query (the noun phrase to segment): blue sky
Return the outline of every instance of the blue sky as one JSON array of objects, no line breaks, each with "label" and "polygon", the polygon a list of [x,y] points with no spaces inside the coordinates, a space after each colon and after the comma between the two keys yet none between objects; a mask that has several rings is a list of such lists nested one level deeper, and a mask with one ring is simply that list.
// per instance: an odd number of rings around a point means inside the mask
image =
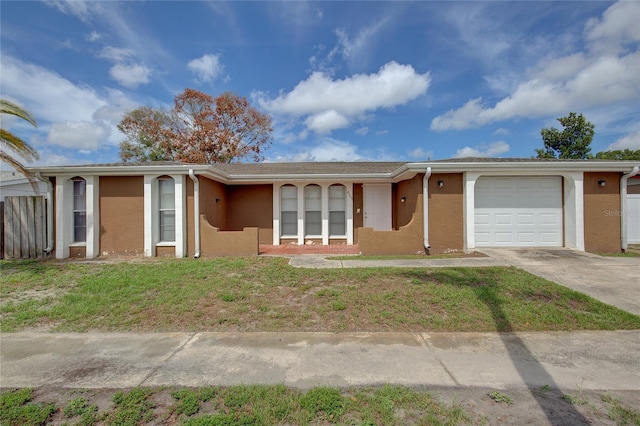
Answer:
[{"label": "blue sky", "polygon": [[572,111],[583,114],[597,126],[592,151],[640,147],[640,1],[605,2],[595,1],[540,2],[508,1],[478,2],[175,2],[3,1],[1,5],[1,95],[31,110],[40,124],[36,130],[19,120],[3,117],[3,125],[30,142],[41,154],[39,165],[118,162],[118,144],[123,138],[116,127],[125,112],[142,105],[170,108],[176,94],[189,87],[214,95],[228,90],[248,98],[255,106],[273,117],[274,142],[265,153],[268,161],[303,161],[362,160],[417,161],[469,156],[530,157],[542,146],[540,128],[559,125],[556,119]]}]

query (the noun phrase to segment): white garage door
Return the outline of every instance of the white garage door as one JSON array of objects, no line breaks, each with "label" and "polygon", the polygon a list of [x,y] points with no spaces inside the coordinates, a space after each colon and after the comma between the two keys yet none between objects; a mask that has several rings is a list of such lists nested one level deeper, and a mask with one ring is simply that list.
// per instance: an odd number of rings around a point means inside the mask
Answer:
[{"label": "white garage door", "polygon": [[562,197],[562,177],[482,177],[477,180],[475,187],[475,241],[477,247],[519,246],[523,247],[538,246],[563,246]]}]

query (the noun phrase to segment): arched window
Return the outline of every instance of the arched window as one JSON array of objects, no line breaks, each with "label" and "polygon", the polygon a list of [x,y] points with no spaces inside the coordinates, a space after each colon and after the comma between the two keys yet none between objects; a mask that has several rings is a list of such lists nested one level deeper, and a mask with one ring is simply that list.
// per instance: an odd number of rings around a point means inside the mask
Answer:
[{"label": "arched window", "polygon": [[169,177],[162,177],[158,179],[159,207],[158,205],[159,217],[159,232],[158,236],[160,242],[175,242],[176,237],[175,204],[175,183],[173,178]]},{"label": "arched window", "polygon": [[331,185],[329,188],[329,237],[346,237],[346,187],[343,185]]},{"label": "arched window", "polygon": [[72,179],[73,185],[73,243],[86,243],[87,227],[86,212],[87,208],[86,195],[86,182],[83,178],[77,177]]},{"label": "arched window", "polygon": [[305,237],[322,237],[322,188],[318,185],[307,185],[304,190],[305,202]]},{"label": "arched window", "polygon": [[281,198],[280,202],[281,208],[281,237],[297,237],[298,230],[297,219],[298,202],[297,187],[290,185],[285,185],[281,187]]}]

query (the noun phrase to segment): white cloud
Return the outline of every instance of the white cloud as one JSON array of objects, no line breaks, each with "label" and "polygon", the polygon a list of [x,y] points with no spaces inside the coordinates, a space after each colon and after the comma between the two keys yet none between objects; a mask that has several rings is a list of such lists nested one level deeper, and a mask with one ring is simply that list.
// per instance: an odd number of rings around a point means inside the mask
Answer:
[{"label": "white cloud", "polygon": [[110,136],[111,131],[106,123],[101,123],[80,121],[74,122],[59,122],[53,123],[48,134],[48,142],[60,146],[68,148],[72,148],[88,150],[96,150],[104,140]]},{"label": "white cloud", "polygon": [[224,68],[220,61],[220,55],[210,54],[206,54],[201,57],[191,60],[187,66],[197,77],[200,82],[212,82],[218,78],[222,72]]},{"label": "white cloud", "polygon": [[619,1],[607,9],[603,14],[602,19],[594,18],[588,21],[585,27],[585,37],[591,44],[592,50],[609,54],[617,54],[622,51],[627,43],[640,41],[640,25],[638,25],[638,19],[640,16],[640,4],[636,1]]},{"label": "white cloud", "polygon": [[87,40],[91,42],[95,42],[101,39],[102,39],[102,35],[96,31],[92,31],[87,37]]},{"label": "white cloud", "polygon": [[133,63],[135,64],[117,64],[112,67],[109,72],[110,76],[121,85],[128,88],[135,88],[141,84],[147,84],[151,81],[149,79],[151,72],[151,70],[142,64]]},{"label": "white cloud", "polygon": [[503,128],[498,128],[497,130],[493,132],[493,135],[509,135],[510,133],[511,132],[507,129]]},{"label": "white cloud", "polygon": [[74,15],[86,22],[91,15],[90,7],[93,2],[91,2],[80,0],[51,0],[44,3],[55,7],[64,13],[70,15]]},{"label": "white cloud", "polygon": [[355,133],[361,136],[365,136],[368,134],[369,130],[369,128],[367,127],[361,127],[355,131]]},{"label": "white cloud", "polygon": [[[39,124],[36,132],[46,134],[48,143],[79,149],[95,149],[101,145],[114,145],[120,141],[121,135],[115,126],[119,123],[124,113],[136,107],[137,103],[118,90],[106,90],[105,94],[101,95],[91,88],[80,84],[75,84],[56,73],[39,66],[23,62],[8,55],[3,55],[3,67],[1,79],[4,96],[18,102],[35,116]],[[31,140],[39,141],[37,137]]]},{"label": "white cloud", "polygon": [[111,46],[105,46],[98,55],[99,58],[105,59],[115,64],[109,70],[110,77],[121,85],[128,88],[135,88],[141,84],[148,84],[150,81],[150,77],[152,70],[144,64],[135,62],[134,57],[134,53],[131,49],[125,48],[119,48]]},{"label": "white cloud", "polygon": [[282,156],[278,157],[277,161],[303,161],[315,161],[319,162],[336,161],[358,161],[364,159],[357,151],[358,147],[347,142],[341,141],[331,138],[324,138],[319,144],[307,151],[288,156]]},{"label": "white cloud", "polygon": [[[439,131],[477,127],[499,121],[520,117],[542,117],[558,114],[565,114],[569,111],[590,108],[608,107],[621,103],[628,104],[637,111],[637,100],[640,95],[640,51],[636,51],[620,56],[610,54],[590,55],[580,52],[553,59],[545,58],[529,73],[530,78],[520,83],[510,95],[497,102],[493,107],[484,105],[481,98],[472,99],[459,108],[450,110],[432,120],[431,129]],[[618,42],[636,37],[637,30],[629,28],[625,30],[608,26],[607,15],[612,9],[622,7],[615,3],[605,13],[605,18],[602,23],[587,24],[588,32],[594,41],[598,37],[609,37],[611,33],[625,35],[617,38]],[[630,27],[626,19],[620,24]],[[606,24],[607,31],[599,29]]]},{"label": "white cloud", "polygon": [[612,150],[622,150],[626,149],[635,150],[640,150],[640,131],[636,131],[625,135],[617,140],[606,148],[607,151]]},{"label": "white cloud", "polygon": [[[372,75],[357,74],[342,80],[334,80],[325,74],[316,71],[307,79],[299,83],[291,92],[281,95],[274,99],[266,99],[264,94],[254,94],[262,108],[274,113],[296,116],[311,116],[306,125],[315,126],[321,118],[325,118],[322,125],[317,128],[325,132],[346,126],[345,121],[337,117],[343,117],[350,122],[367,112],[383,108],[389,108],[404,104],[427,92],[431,80],[429,73],[419,74],[409,65],[402,65],[395,62],[389,62]],[[338,127],[331,127],[330,120]],[[333,121],[328,119],[334,117]]]},{"label": "white cloud", "polygon": [[466,147],[456,150],[455,158],[476,157],[494,157],[507,152],[510,150],[510,146],[506,143],[502,141],[498,141],[485,145],[481,145],[474,147]]},{"label": "white cloud", "polygon": [[412,158],[416,159],[425,160],[429,159],[434,156],[434,152],[432,151],[427,151],[420,147],[417,148],[409,152],[409,156]]},{"label": "white cloud", "polygon": [[125,48],[118,48],[111,46],[106,46],[96,55],[100,58],[108,60],[115,63],[123,62],[129,60],[133,57],[133,51],[129,49]]},{"label": "white cloud", "polygon": [[325,134],[330,132],[331,130],[348,127],[349,121],[346,117],[333,110],[329,110],[321,113],[309,116],[305,121],[307,128],[319,134]]}]

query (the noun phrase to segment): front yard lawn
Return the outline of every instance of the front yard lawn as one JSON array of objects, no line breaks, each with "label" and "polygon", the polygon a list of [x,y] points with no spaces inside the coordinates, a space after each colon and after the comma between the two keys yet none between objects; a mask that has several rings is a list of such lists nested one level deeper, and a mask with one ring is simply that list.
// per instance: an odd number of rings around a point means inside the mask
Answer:
[{"label": "front yard lawn", "polygon": [[195,331],[517,331],[640,329],[640,317],[601,303],[590,297],[512,267],[423,269],[378,268],[315,270],[290,268],[286,258],[252,258],[188,259],[156,259],[126,262],[89,262],[85,263],[45,261],[0,262],[0,307],[1,331],[39,330],[44,331],[125,331],[146,332]]}]

